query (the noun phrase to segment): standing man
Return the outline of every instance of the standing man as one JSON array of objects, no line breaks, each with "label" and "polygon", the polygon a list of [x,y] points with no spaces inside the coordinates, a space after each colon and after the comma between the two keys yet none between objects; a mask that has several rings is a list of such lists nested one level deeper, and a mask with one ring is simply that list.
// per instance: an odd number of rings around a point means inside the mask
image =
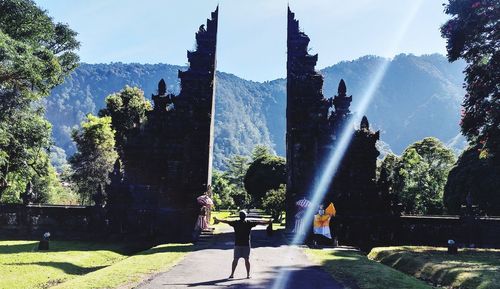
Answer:
[{"label": "standing man", "polygon": [[229,279],[234,278],[234,274],[239,258],[244,258],[247,272],[247,278],[250,278],[250,264],[249,260],[250,250],[250,237],[251,229],[257,225],[264,225],[271,224],[273,220],[265,221],[250,221],[246,220],[247,213],[243,210],[239,212],[240,220],[232,221],[224,220],[220,220],[215,217],[214,216],[214,220],[222,222],[227,224],[233,227],[235,232],[234,258],[232,262],[232,270]]}]

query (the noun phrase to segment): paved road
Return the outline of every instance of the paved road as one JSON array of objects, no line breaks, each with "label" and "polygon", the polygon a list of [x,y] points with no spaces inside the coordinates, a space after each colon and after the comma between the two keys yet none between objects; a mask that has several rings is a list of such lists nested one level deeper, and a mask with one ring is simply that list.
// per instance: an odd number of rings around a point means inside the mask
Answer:
[{"label": "paved road", "polygon": [[239,262],[235,274],[235,279],[228,279],[232,258],[232,245],[234,236],[229,226],[228,232],[216,236],[215,243],[209,248],[189,253],[184,260],[167,272],[158,274],[135,288],[141,289],[160,289],[169,288],[176,289],[187,288],[210,289],[217,288],[254,289],[258,288],[273,289],[339,289],[343,288],[324,271],[318,266],[309,261],[300,248],[284,245],[281,238],[278,234],[272,237],[268,237],[263,230],[258,230],[260,226],[252,231],[251,271],[252,279],[246,279],[246,273],[243,258]]}]

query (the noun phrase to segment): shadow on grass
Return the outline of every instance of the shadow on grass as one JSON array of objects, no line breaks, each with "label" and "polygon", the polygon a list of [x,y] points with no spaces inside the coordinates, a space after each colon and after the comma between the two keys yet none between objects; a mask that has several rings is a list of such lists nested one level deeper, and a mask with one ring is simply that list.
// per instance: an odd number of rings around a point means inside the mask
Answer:
[{"label": "shadow on grass", "polygon": [[[330,254],[335,254],[335,258],[325,260],[321,263],[325,270],[331,274],[341,282],[347,287],[353,289],[360,289],[354,277],[350,274],[348,272],[352,270],[359,271],[359,268],[357,268],[364,257],[361,253],[347,252],[338,251]],[[336,270],[341,268],[341,270]]]},{"label": "shadow on grass", "polygon": [[[460,283],[459,288],[477,288],[482,284],[483,279],[479,272],[468,272],[466,268],[462,268],[459,266],[452,266],[433,270],[429,276],[427,281],[435,284],[436,285],[451,285],[456,283]],[[436,264],[431,263],[427,263],[424,267],[428,266],[432,267]],[[466,273],[468,277],[465,278],[460,275]],[[482,288],[488,288],[487,286]]]},{"label": "shadow on grass", "polygon": [[41,262],[19,263],[8,263],[4,265],[8,265],[21,266],[30,265],[34,265],[51,267],[62,270],[63,271],[67,274],[72,275],[82,275],[104,268],[108,266],[83,267],[79,266],[72,263],[66,262],[52,262],[48,261],[50,262]]},{"label": "shadow on grass", "polygon": [[364,255],[358,252],[340,251],[333,251],[324,253],[314,252],[312,254],[320,256],[322,263],[326,270],[343,283],[350,288],[365,288],[380,289],[395,288],[428,289],[434,288],[427,283],[412,276],[409,276],[399,271],[369,259]]}]

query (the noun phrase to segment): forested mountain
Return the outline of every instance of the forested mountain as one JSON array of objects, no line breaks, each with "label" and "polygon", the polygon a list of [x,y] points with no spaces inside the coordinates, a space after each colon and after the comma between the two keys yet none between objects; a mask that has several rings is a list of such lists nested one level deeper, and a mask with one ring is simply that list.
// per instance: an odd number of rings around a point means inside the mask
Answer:
[{"label": "forested mountain", "polygon": [[[440,55],[415,56],[411,55],[400,55],[392,59],[366,114],[370,121],[372,128],[381,130],[381,140],[390,146],[395,153],[399,153],[411,143],[427,136],[434,136],[448,143],[455,141],[454,145],[463,146],[461,142],[457,142],[459,131],[460,105],[464,92],[462,88],[464,63],[448,63],[445,57]],[[218,72],[217,77],[216,92],[215,139],[215,165],[219,168],[223,167],[224,158],[232,154],[248,154],[257,143],[272,146],[278,154],[284,155],[285,139],[286,79],[279,79],[262,83],[245,80],[231,74]],[[132,64],[112,63],[110,64],[83,64],[59,86],[53,90],[51,95],[47,100],[47,116],[53,125],[53,134],[56,145],[64,149],[68,156],[74,153],[74,146],[70,139],[71,128],[79,124],[85,115],[90,112],[95,113],[104,106],[104,99],[107,95],[120,90],[126,85],[141,87],[147,96],[155,92],[159,79],[164,78],[167,83],[169,91],[178,92],[177,70],[185,68],[166,64]],[[325,77],[324,95],[331,98],[336,92],[338,82],[342,78],[346,81],[349,94],[353,94],[353,103],[351,107],[355,108],[364,90],[370,83],[376,70],[385,59],[373,56],[368,56],[352,61],[339,63],[320,71]]]},{"label": "forested mountain", "polygon": [[[465,139],[461,136],[459,124],[460,120],[461,103],[465,92],[462,86],[464,78],[463,71],[465,67],[465,62],[449,63],[445,57],[437,54],[420,56],[408,55],[398,55],[390,62],[378,88],[375,92],[371,103],[365,113],[369,120],[372,128],[381,130],[381,140],[390,146],[393,152],[400,154],[409,144],[429,136],[434,136],[457,149],[463,149]],[[353,95],[353,102],[350,108],[355,108],[365,89],[370,83],[376,70],[385,59],[378,57],[367,56],[354,61],[338,63],[321,71],[325,77],[324,94],[331,97],[336,93],[338,81],[342,78],[346,81],[348,93]]]}]

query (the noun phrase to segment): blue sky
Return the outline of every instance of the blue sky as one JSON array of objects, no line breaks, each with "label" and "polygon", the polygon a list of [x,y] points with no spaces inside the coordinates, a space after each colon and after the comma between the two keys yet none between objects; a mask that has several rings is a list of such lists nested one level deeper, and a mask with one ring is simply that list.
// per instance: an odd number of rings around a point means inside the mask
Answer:
[{"label": "blue sky", "polygon": [[[400,53],[426,54],[433,53],[445,54],[445,41],[440,37],[439,28],[447,19],[442,6],[443,0],[422,0],[414,15],[410,15],[416,0],[196,0],[34,0],[38,5],[46,10],[55,21],[67,23],[78,32],[82,45],[79,53],[82,61],[92,63],[124,62],[186,64],[186,50],[194,48],[194,33],[216,7],[220,4],[217,61],[218,70],[235,74],[246,79],[261,81],[284,77],[286,73],[286,8],[288,2],[300,21],[302,30],[311,37],[311,53],[319,53],[318,69],[329,66],[344,60],[352,60],[367,54],[390,57]],[[401,32],[401,26],[407,28]]]}]

